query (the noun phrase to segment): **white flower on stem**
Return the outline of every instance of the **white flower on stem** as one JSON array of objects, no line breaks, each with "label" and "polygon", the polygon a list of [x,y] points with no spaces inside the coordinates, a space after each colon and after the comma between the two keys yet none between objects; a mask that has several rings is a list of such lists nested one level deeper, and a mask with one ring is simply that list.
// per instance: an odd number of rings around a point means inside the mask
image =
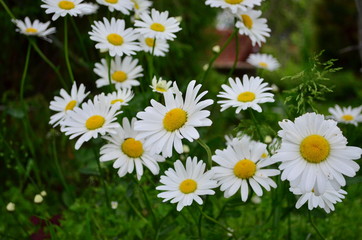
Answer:
[{"label": "white flower on stem", "polygon": [[16,19],[11,20],[17,27],[16,31],[22,34],[29,36],[35,36],[40,37],[50,42],[52,41],[48,37],[49,35],[55,33],[56,30],[55,27],[48,28],[51,22],[50,21],[43,23],[41,22],[37,19],[32,23],[29,18],[30,17],[25,17],[24,21]]},{"label": "white flower on stem", "polygon": [[149,9],[152,5],[152,2],[147,0],[131,0],[133,4],[133,9],[135,13],[135,15],[139,17],[140,15],[144,13],[148,14],[149,13]]},{"label": "white flower on stem", "polygon": [[250,54],[247,60],[245,61],[252,65],[258,68],[266,69],[270,71],[273,71],[279,68],[280,66],[279,62],[272,56],[268,54],[263,54],[258,53],[254,54]]},{"label": "white flower on stem", "polygon": [[239,11],[245,11],[250,8],[253,8],[254,6],[258,6],[261,4],[261,0],[206,0],[205,4],[208,5],[210,5],[212,7],[221,8],[230,10],[233,14],[236,14],[238,10]]},{"label": "white flower on stem", "polygon": [[110,12],[112,12],[115,10],[120,11],[122,14],[129,15],[131,10],[132,10],[133,4],[131,1],[132,0],[96,0],[98,4],[102,5],[107,6]]},{"label": "white flower on stem", "polygon": [[10,212],[16,211],[15,210],[16,206],[13,202],[9,202],[6,206],[6,210]]},{"label": "white flower on stem", "polygon": [[81,15],[80,13],[79,16],[81,16],[82,18],[82,16],[95,14],[98,10],[99,9],[99,5],[92,3],[84,3],[84,4],[86,7],[82,9]]},{"label": "white flower on stem", "polygon": [[350,107],[352,106],[344,107],[341,108],[341,107],[337,105],[336,104],[334,108],[329,108],[328,111],[333,115],[331,116],[335,121],[348,124],[352,124],[356,126],[357,126],[359,122],[362,122],[362,113],[361,115],[362,110],[362,106],[361,106],[354,108]]},{"label": "white flower on stem", "polygon": [[119,107],[128,105],[128,102],[132,99],[134,95],[131,89],[126,88],[124,89],[118,89],[118,90],[111,93],[110,93],[106,96],[108,100],[106,101],[110,102],[110,104],[120,103],[119,106]]},{"label": "white flower on stem", "polygon": [[40,204],[39,203],[43,202],[43,198],[40,194],[36,194],[34,198],[34,203]]},{"label": "white flower on stem", "polygon": [[58,19],[60,17],[64,17],[68,14],[71,16],[76,16],[80,15],[84,12],[88,11],[89,5],[83,3],[83,0],[42,0],[43,4],[39,7],[47,9],[45,11],[46,14],[53,14],[52,19],[54,21]]},{"label": "white flower on stem", "polygon": [[166,92],[173,92],[172,88],[171,86],[173,82],[171,81],[167,81],[161,78],[161,76],[158,80],[156,76],[154,76],[152,80],[152,85],[150,85],[151,89],[155,92],[162,93],[162,94]]},{"label": "white flower on stem", "polygon": [[169,50],[169,45],[165,39],[156,39],[148,37],[143,37],[145,36],[140,35],[139,38],[140,45],[143,50],[144,51],[154,55],[155,56],[166,56],[166,54]]}]

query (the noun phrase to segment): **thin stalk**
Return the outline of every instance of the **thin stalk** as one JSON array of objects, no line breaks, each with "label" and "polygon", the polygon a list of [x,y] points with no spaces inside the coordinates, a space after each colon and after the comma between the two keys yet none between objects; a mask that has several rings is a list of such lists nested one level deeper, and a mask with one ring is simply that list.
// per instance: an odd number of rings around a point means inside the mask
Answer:
[{"label": "thin stalk", "polygon": [[112,83],[111,70],[111,66],[112,58],[109,54],[109,52],[106,56],[107,70],[108,77],[109,83],[109,91],[111,92],[115,90],[116,90],[115,84]]},{"label": "thin stalk", "polygon": [[207,154],[207,161],[210,168],[212,167],[212,155],[211,150],[206,143],[199,138],[198,140],[197,138],[197,141],[205,150]]},{"label": "thin stalk", "polygon": [[154,227],[158,228],[158,219],[157,219],[150,202],[147,196],[147,194],[142,185],[143,184],[140,184],[134,179],[136,182],[137,185],[137,182],[140,187],[144,196],[146,203],[146,204],[148,208],[151,213],[151,215],[153,219],[153,221],[152,221],[154,225]]},{"label": "thin stalk", "polygon": [[14,15],[13,15],[11,11],[8,7],[3,0],[0,0],[1,5],[2,5],[7,13],[12,19],[16,19]]},{"label": "thin stalk", "polygon": [[234,72],[238,62],[239,58],[239,44],[238,31],[234,31],[235,39],[235,57],[233,65],[229,72],[227,78],[225,79],[227,79],[232,76],[233,72]]},{"label": "thin stalk", "polygon": [[149,69],[149,81],[151,84],[153,76],[154,72],[154,65],[153,61],[154,55],[154,51],[156,43],[156,38],[153,39],[153,44],[151,53],[151,57],[149,58],[148,59],[149,67],[148,71]]},{"label": "thin stalk", "polygon": [[95,159],[97,163],[98,168],[100,175],[100,179],[102,183],[103,188],[105,193],[105,198],[106,204],[109,209],[111,209],[111,207],[109,197],[108,191],[104,177],[104,174],[102,169],[101,168],[100,162],[98,158],[95,158]]},{"label": "thin stalk", "polygon": [[68,17],[67,15],[64,19],[64,51],[66,64],[70,78],[72,83],[74,83],[74,78],[70,62],[69,57],[68,40],[68,32],[67,21]]},{"label": "thin stalk", "polygon": [[257,132],[260,142],[263,142],[263,136],[261,134],[259,126],[254,114],[252,109],[250,108],[249,107],[249,111],[253,122],[256,128]]},{"label": "thin stalk", "polygon": [[29,63],[29,61],[31,53],[31,44],[29,43],[28,45],[26,57],[24,68],[21,80],[20,87],[20,101],[24,108],[24,89],[25,81],[27,74]]},{"label": "thin stalk", "polygon": [[316,225],[314,223],[312,219],[311,212],[312,211],[308,211],[308,215],[310,223],[314,229],[317,233],[319,237],[323,240],[325,239],[324,237],[318,229]]},{"label": "thin stalk", "polygon": [[135,213],[139,216],[139,218],[143,220],[147,223],[149,223],[147,219],[147,218],[144,217],[133,203],[129,199],[126,195],[125,198],[127,202]]},{"label": "thin stalk", "polygon": [[79,28],[78,29],[76,22],[75,24],[74,18],[70,17],[71,23],[76,34],[79,41],[81,50],[82,50],[83,54],[87,61],[87,62],[91,62],[89,60],[88,51],[87,53],[86,48],[83,40],[80,33]]}]

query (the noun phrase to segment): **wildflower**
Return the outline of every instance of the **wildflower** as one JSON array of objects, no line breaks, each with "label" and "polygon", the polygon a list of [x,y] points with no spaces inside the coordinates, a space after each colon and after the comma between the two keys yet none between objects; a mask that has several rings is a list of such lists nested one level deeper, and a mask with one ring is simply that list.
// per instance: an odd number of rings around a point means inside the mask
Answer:
[{"label": "wildflower", "polygon": [[255,6],[259,6],[261,2],[261,0],[206,0],[205,4],[208,5],[210,5],[212,7],[219,7],[221,8],[230,10],[233,14],[237,14],[235,13],[240,10],[242,11],[246,11],[248,8],[252,8]]},{"label": "wildflower", "polygon": [[81,14],[78,15],[81,16],[82,18],[82,16],[95,14],[98,10],[99,9],[99,5],[92,3],[84,3],[85,6],[87,6],[83,9],[82,10]]},{"label": "wildflower", "polygon": [[248,78],[248,76],[244,74],[242,83],[238,77],[234,78],[236,79],[229,78],[229,82],[230,86],[224,84],[221,86],[225,92],[220,92],[217,96],[221,98],[225,98],[226,100],[217,101],[221,106],[221,112],[230,107],[236,107],[236,113],[238,113],[242,110],[246,110],[247,108],[251,108],[259,112],[263,111],[258,104],[268,102],[274,102],[273,98],[274,94],[265,91],[271,90],[267,83],[263,82],[263,79],[259,77],[252,77]]},{"label": "wildflower", "polygon": [[107,6],[110,12],[112,12],[115,10],[120,11],[122,14],[129,15],[131,10],[132,10],[133,2],[132,4],[131,0],[96,0],[98,4],[102,5]]},{"label": "wildflower", "polygon": [[43,23],[41,22],[37,19],[32,23],[28,17],[27,17],[23,20],[25,21],[17,20],[18,19],[12,20],[12,21],[17,27],[16,31],[28,36],[37,36],[42,38],[50,42],[53,41],[47,37],[50,36],[48,35],[55,33],[55,27],[48,28],[51,22],[50,21]]},{"label": "wildflower", "polygon": [[143,50],[144,51],[154,55],[155,56],[166,56],[166,54],[169,50],[169,45],[165,39],[156,39],[148,37],[145,37],[141,35],[140,34],[139,39],[140,45]]},{"label": "wildflower", "polygon": [[164,192],[158,194],[157,196],[164,199],[163,202],[169,201],[169,199],[171,203],[177,203],[177,211],[181,211],[183,207],[191,205],[195,200],[198,204],[202,205],[203,201],[200,196],[205,195],[212,195],[216,193],[210,189],[217,187],[217,184],[215,180],[212,180],[212,171],[205,171],[206,164],[202,161],[198,161],[196,157],[192,158],[188,157],[186,161],[186,167],[183,166],[180,160],[177,160],[174,164],[174,169],[170,168],[164,172],[166,174],[161,176],[160,181],[163,185],[156,187],[156,189]]},{"label": "wildflower", "polygon": [[43,202],[43,198],[40,194],[36,194],[34,198],[34,203],[39,203]]},{"label": "wildflower", "polygon": [[118,205],[118,202],[116,201],[111,201],[111,208],[113,209],[117,209]]},{"label": "wildflower", "polygon": [[133,9],[134,11],[136,16],[138,17],[143,13],[149,13],[149,9],[152,5],[152,2],[147,0],[131,0],[133,4]]},{"label": "wildflower", "polygon": [[139,112],[137,116],[140,120],[135,123],[135,129],[140,132],[137,137],[139,139],[145,139],[145,145],[148,146],[153,145],[152,149],[157,153],[161,152],[164,157],[171,157],[173,147],[179,153],[183,153],[182,143],[181,139],[185,138],[191,142],[195,139],[199,139],[199,134],[195,127],[209,126],[213,123],[208,118],[210,112],[206,110],[202,110],[213,103],[213,100],[207,99],[200,102],[201,98],[208,92],[205,91],[198,95],[198,93],[201,87],[201,84],[196,85],[196,81],[192,80],[188,85],[186,92],[186,96],[184,101],[182,94],[179,90],[176,83],[174,81],[173,89],[175,96],[169,91],[168,91],[163,94],[165,103],[165,106],[154,100],[151,100],[151,106],[146,108],[144,112]]},{"label": "wildflower", "polygon": [[358,125],[358,122],[362,122],[362,116],[361,112],[362,110],[362,106],[354,108],[353,108],[350,106],[341,108],[341,107],[337,105],[333,108],[329,108],[328,110],[332,115],[332,117],[335,121],[348,124],[352,124],[356,126]]},{"label": "wildflower", "polygon": [[47,196],[47,192],[43,190],[44,191],[41,191],[40,195],[43,197]]},{"label": "wildflower", "polygon": [[6,207],[6,210],[10,212],[16,211],[15,210],[16,205],[12,202],[9,202]]},{"label": "wildflower", "polygon": [[76,16],[80,15],[84,12],[87,12],[87,9],[91,7],[90,6],[83,3],[83,0],[42,0],[43,4],[42,3],[41,8],[46,8],[45,13],[48,14],[53,14],[52,19],[53,21],[57,20],[60,16],[64,17],[68,14],[72,16]]},{"label": "wildflower", "polygon": [[166,92],[173,92],[172,87],[169,87],[172,85],[172,81],[167,81],[162,79],[161,76],[158,80],[156,76],[154,76],[152,80],[152,85],[150,85],[150,86],[154,92],[162,93],[162,94]]},{"label": "wildflower", "polygon": [[263,54],[257,53],[255,54],[250,54],[247,60],[246,61],[250,64],[258,68],[266,69],[270,71],[273,71],[279,68],[280,65],[278,61],[272,56],[268,54]]},{"label": "wildflower", "polygon": [[215,53],[219,53],[220,51],[220,46],[219,45],[215,45],[212,49],[213,52]]},{"label": "wildflower", "polygon": [[109,103],[110,101],[110,104],[114,104],[118,102],[120,103],[119,106],[119,107],[128,105],[128,102],[132,99],[134,95],[131,89],[126,88],[124,89],[118,89],[118,90],[108,94],[107,97]]}]

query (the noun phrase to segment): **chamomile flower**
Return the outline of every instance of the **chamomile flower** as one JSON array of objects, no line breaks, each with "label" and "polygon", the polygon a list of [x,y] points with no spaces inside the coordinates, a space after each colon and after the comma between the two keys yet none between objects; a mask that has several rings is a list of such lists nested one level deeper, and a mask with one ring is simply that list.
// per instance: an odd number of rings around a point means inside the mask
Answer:
[{"label": "chamomile flower", "polygon": [[167,81],[162,79],[161,76],[158,80],[156,76],[154,76],[152,80],[152,85],[150,85],[151,89],[155,92],[163,93],[168,92],[168,91],[173,92],[171,85],[172,85],[172,81]]},{"label": "chamomile flower", "polygon": [[64,135],[70,135],[70,139],[75,139],[73,138],[79,137],[75,145],[75,149],[78,150],[84,142],[88,141],[92,138],[96,138],[101,135],[116,133],[115,129],[120,127],[119,123],[116,122],[117,118],[115,117],[122,112],[118,111],[120,103],[110,104],[102,93],[101,95],[96,95],[93,100],[88,100],[88,102],[84,102],[80,107],[76,107],[71,111],[67,113],[66,117],[62,123],[61,131],[66,133]]},{"label": "chamomile flower", "polygon": [[149,9],[152,5],[152,2],[147,0],[131,0],[131,1],[133,4],[133,9],[135,13],[137,19],[142,13],[144,13],[149,14]]},{"label": "chamomile flower", "polygon": [[267,24],[267,20],[264,18],[260,18],[262,12],[260,11],[250,9],[246,11],[241,11],[237,13],[237,15],[239,19],[236,24],[235,26],[239,29],[239,34],[249,36],[250,40],[252,41],[252,45],[255,46],[257,43],[260,47],[262,42],[266,42],[266,37],[269,37],[271,31]]},{"label": "chamomile flower", "polygon": [[156,39],[148,37],[143,37],[145,36],[140,35],[139,39],[140,45],[143,50],[144,51],[152,54],[152,51],[154,56],[166,56],[166,54],[169,50],[169,45],[165,39]]},{"label": "chamomile flower", "polygon": [[247,75],[243,75],[243,83],[237,76],[235,79],[229,78],[229,82],[230,86],[224,84],[221,86],[225,92],[220,92],[217,97],[227,99],[218,101],[219,104],[221,104],[221,112],[230,107],[236,107],[236,113],[238,113],[242,110],[246,110],[247,108],[251,108],[259,112],[262,112],[262,108],[258,105],[266,102],[274,102],[273,98],[274,94],[265,91],[271,90],[267,83],[263,82],[263,79],[259,77],[250,77],[250,79]]},{"label": "chamomile flower", "polygon": [[139,181],[143,173],[143,166],[147,167],[155,176],[159,173],[159,169],[158,162],[163,162],[165,159],[161,156],[157,154],[151,153],[150,148],[145,146],[142,141],[134,139],[138,133],[134,129],[134,124],[137,118],[133,118],[130,123],[127,118],[123,118],[122,122],[122,126],[116,130],[114,134],[110,134],[103,137],[105,139],[109,141],[109,143],[103,146],[100,151],[100,161],[107,161],[114,160],[113,168],[119,169],[118,172],[119,177],[123,177],[128,173],[132,173],[135,169],[137,177]]},{"label": "chamomile flower", "polygon": [[338,122],[340,122],[348,124],[352,124],[356,126],[358,125],[358,122],[362,122],[362,113],[361,115],[362,110],[362,106],[354,108],[353,108],[350,106],[341,108],[341,107],[337,105],[333,108],[330,108],[328,109],[330,114],[332,114],[332,118]]},{"label": "chamomile flower", "polygon": [[281,162],[278,169],[282,170],[281,179],[291,181],[294,185],[308,192],[313,189],[319,193],[323,193],[326,190],[328,181],[336,181],[340,186],[344,186],[346,183],[344,176],[353,177],[359,169],[359,165],[352,160],[359,159],[362,153],[362,149],[357,147],[347,146],[347,139],[343,136],[341,131],[337,126],[337,122],[333,120],[325,120],[324,116],[316,113],[307,113],[297,118],[293,122],[289,120],[284,120],[278,123],[282,129],[278,133],[282,140],[280,148],[272,158],[276,161]]},{"label": "chamomile flower", "polygon": [[124,89],[118,89],[118,90],[111,93],[110,93],[106,96],[108,100],[111,104],[120,103],[119,106],[124,106],[128,105],[128,102],[132,99],[134,95],[131,89],[126,88]]},{"label": "chamomile flower", "polygon": [[49,35],[55,33],[55,27],[48,28],[50,24],[50,21],[43,23],[36,19],[33,23],[30,21],[29,17],[25,17],[24,21],[16,19],[11,21],[17,26],[17,27],[16,31],[22,34],[29,36],[37,36],[42,38],[50,42],[52,41],[48,37]]},{"label": "chamomile flower", "polygon": [[135,30],[147,38],[172,40],[176,37],[175,33],[181,30],[179,26],[180,23],[173,17],[168,17],[168,11],[160,12],[154,9],[151,10],[151,16],[147,13],[143,13],[139,16],[141,20],[135,20],[135,27],[137,27]]},{"label": "chamomile flower", "polygon": [[241,198],[243,202],[247,201],[249,193],[249,185],[258,197],[263,195],[263,191],[260,185],[270,192],[271,187],[276,188],[276,183],[269,177],[279,175],[279,170],[275,169],[262,169],[274,163],[270,159],[263,156],[266,151],[266,145],[259,142],[250,141],[246,138],[241,138],[236,140],[224,150],[216,150],[216,155],[212,156],[212,160],[220,166],[211,167],[214,173],[214,177],[218,182],[221,191],[224,191],[224,197],[227,198],[233,196],[240,188],[241,192]]},{"label": "chamomile flower", "polygon": [[83,4],[87,7],[83,9],[82,10],[81,14],[78,15],[81,16],[82,18],[82,16],[95,14],[98,10],[99,9],[99,5],[92,3],[85,3]]},{"label": "chamomile flower", "polygon": [[132,10],[133,4],[131,1],[132,0],[96,0],[98,4],[102,5],[107,6],[110,12],[112,12],[115,10],[119,11],[124,14],[127,15],[129,15],[131,10]]},{"label": "chamomile flower", "polygon": [[199,134],[195,127],[210,126],[213,122],[207,117],[211,114],[208,110],[202,110],[214,102],[209,99],[200,101],[207,91],[198,94],[201,87],[201,84],[196,85],[196,81],[192,80],[188,85],[185,100],[174,81],[173,89],[175,96],[172,92],[168,91],[163,94],[165,105],[163,105],[155,100],[151,100],[151,106],[147,107],[143,112],[139,112],[137,116],[140,120],[135,123],[135,129],[140,132],[137,137],[138,139],[142,139],[146,138],[145,143],[147,147],[151,145],[153,146],[153,150],[157,153],[161,152],[164,157],[171,157],[173,148],[179,153],[183,153],[182,139],[185,138],[191,142],[195,139],[199,139]]},{"label": "chamomile flower", "polygon": [[64,119],[66,116],[68,111],[73,110],[73,108],[79,106],[83,101],[89,93],[89,92],[85,93],[85,87],[82,83],[77,89],[77,86],[75,82],[74,82],[71,89],[71,93],[69,94],[63,89],[60,90],[60,98],[59,96],[55,96],[53,101],[50,102],[50,104],[49,108],[52,110],[58,112],[51,116],[49,124],[53,125],[53,127],[55,127],[61,123]]},{"label": "chamomile flower", "polygon": [[185,168],[179,159],[174,164],[174,169],[170,168],[164,172],[166,174],[161,176],[160,181],[163,185],[156,187],[156,189],[164,192],[158,194],[157,196],[164,199],[163,202],[169,201],[172,203],[177,203],[177,211],[181,211],[185,206],[190,206],[195,200],[199,205],[203,205],[203,199],[199,196],[206,195],[213,195],[216,193],[210,189],[217,187],[216,181],[212,179],[213,174],[210,170],[205,172],[205,168],[206,164],[202,161],[198,161],[196,157],[192,158],[188,157],[186,161],[186,166]]},{"label": "chamomile flower", "polygon": [[233,14],[236,14],[238,10],[239,11],[245,11],[249,8],[253,8],[254,6],[258,6],[261,4],[261,0],[206,0],[205,4],[210,6],[213,7],[221,8],[230,10]]},{"label": "chamomile flower", "polygon": [[95,21],[93,26],[91,24],[92,30],[89,34],[90,39],[98,43],[94,46],[98,49],[104,50],[108,50],[110,55],[113,57],[115,56],[132,55],[136,54],[136,52],[141,50],[137,41],[138,37],[136,33],[133,28],[125,28],[125,20],[112,18],[110,22],[107,18],[103,18],[103,22],[101,21]]},{"label": "chamomile flower", "polygon": [[[111,75],[111,83],[114,84],[116,89],[125,88],[130,88],[134,86],[139,86],[140,82],[136,79],[143,76],[143,69],[141,65],[138,65],[138,59],[134,59],[129,56],[127,56],[122,59],[121,57],[115,57],[115,59],[111,61],[111,67],[110,71]],[[105,59],[101,59],[101,63],[96,63],[95,66],[94,71],[100,78],[96,82],[97,87],[99,88],[103,86],[106,86],[110,84],[108,74],[108,68],[107,63]]]},{"label": "chamomile flower", "polygon": [[279,68],[280,66],[279,62],[272,56],[268,54],[264,54],[257,53],[253,54],[250,54],[247,60],[245,61],[252,65],[258,68],[266,69],[270,71],[273,71]]},{"label": "chamomile flower", "polygon": [[77,16],[81,14],[83,13],[81,12],[87,11],[88,5],[84,5],[83,0],[42,0],[43,4],[42,3],[41,8],[46,8],[45,13],[48,14],[53,14],[52,19],[54,21],[58,19],[60,17],[64,17],[68,14],[72,16]]}]

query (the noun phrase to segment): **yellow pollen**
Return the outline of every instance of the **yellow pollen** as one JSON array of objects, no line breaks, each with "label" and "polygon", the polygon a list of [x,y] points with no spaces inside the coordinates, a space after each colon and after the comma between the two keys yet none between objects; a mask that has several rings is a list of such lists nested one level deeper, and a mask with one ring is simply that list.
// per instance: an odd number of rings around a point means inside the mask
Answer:
[{"label": "yellow pollen", "polygon": [[162,92],[166,92],[167,90],[165,88],[158,86],[156,87],[156,91]]},{"label": "yellow pollen", "polygon": [[139,4],[135,3],[134,4],[135,9],[139,10],[137,9],[139,9]]},{"label": "yellow pollen", "polygon": [[124,41],[123,42],[123,37],[118,34],[114,33],[112,33],[108,35],[107,38],[108,42],[116,46],[118,46],[122,45]]},{"label": "yellow pollen", "polygon": [[27,28],[26,31],[28,33],[36,33],[39,31],[37,29],[33,28]]},{"label": "yellow pollen", "polygon": [[192,179],[187,179],[183,181],[182,181],[179,187],[180,191],[185,194],[187,194],[195,192],[197,188],[197,182]]},{"label": "yellow pollen", "polygon": [[116,104],[114,103],[119,102],[123,103],[125,101],[122,99],[115,99],[111,101],[111,104]]},{"label": "yellow pollen", "polygon": [[163,125],[166,130],[172,132],[180,128],[186,123],[187,119],[187,114],[183,109],[177,108],[175,108],[166,113],[166,114],[163,120]]},{"label": "yellow pollen", "polygon": [[264,62],[260,62],[258,65],[261,67],[266,68],[268,67],[268,64]]},{"label": "yellow pollen", "polygon": [[354,117],[351,115],[344,115],[343,114],[342,119],[346,121],[350,121],[354,120]]},{"label": "yellow pollen", "polygon": [[233,170],[236,177],[243,179],[247,179],[253,177],[256,171],[256,164],[252,161],[248,159],[242,159],[244,160],[240,160],[234,167],[234,170]]},{"label": "yellow pollen", "polygon": [[243,14],[241,15],[244,25],[249,29],[251,29],[253,25],[253,21],[249,15]]},{"label": "yellow pollen", "polygon": [[263,153],[261,157],[262,158],[267,158],[268,156],[268,154],[267,153]]},{"label": "yellow pollen", "polygon": [[105,121],[105,118],[99,115],[94,115],[92,116],[87,119],[86,124],[85,124],[87,129],[90,130],[94,130],[99,128],[102,127]]},{"label": "yellow pollen", "polygon": [[134,158],[138,158],[142,155],[144,151],[143,148],[143,144],[139,141],[138,141],[133,138],[128,138],[122,143],[121,148],[124,154],[125,154],[129,157]]},{"label": "yellow pollen", "polygon": [[128,77],[126,73],[122,71],[116,71],[111,75],[113,76],[111,76],[114,81],[118,82],[122,82],[126,81]]},{"label": "yellow pollen", "polygon": [[152,38],[145,38],[145,42],[147,46],[152,47],[154,46],[154,39]]},{"label": "yellow pollen", "polygon": [[238,101],[243,102],[250,102],[254,100],[255,98],[255,94],[253,92],[245,91],[247,92],[240,93],[237,98]]},{"label": "yellow pollen", "polygon": [[68,110],[73,110],[73,109],[77,103],[77,101],[76,100],[72,100],[69,102],[68,103],[65,108],[66,112]]},{"label": "yellow pollen", "polygon": [[165,26],[159,23],[154,23],[149,27],[153,30],[159,32],[164,32],[165,30]]},{"label": "yellow pollen", "polygon": [[117,0],[104,0],[107,2],[113,4],[115,4],[119,1]]},{"label": "yellow pollen", "polygon": [[66,10],[70,10],[74,8],[75,6],[75,4],[73,2],[64,0],[65,1],[60,1],[58,4],[58,6],[62,9]]},{"label": "yellow pollen", "polygon": [[328,141],[323,137],[319,135],[311,135],[305,138],[304,138],[300,145],[300,152],[303,158],[307,161],[311,163],[319,163],[325,160],[329,156],[330,150],[330,145]]},{"label": "yellow pollen", "polygon": [[242,0],[225,0],[226,3],[231,4],[238,4],[244,1]]}]

